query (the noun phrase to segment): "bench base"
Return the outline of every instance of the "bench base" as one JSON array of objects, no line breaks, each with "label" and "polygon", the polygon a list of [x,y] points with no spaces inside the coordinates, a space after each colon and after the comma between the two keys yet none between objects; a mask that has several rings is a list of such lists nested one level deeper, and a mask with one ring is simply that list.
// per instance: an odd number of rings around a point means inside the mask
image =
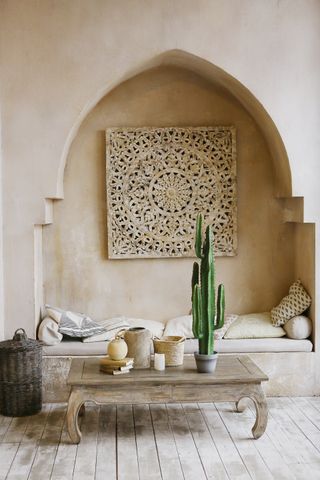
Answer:
[{"label": "bench base", "polygon": [[[266,353],[249,353],[250,358],[269,376],[269,382],[263,385],[266,396],[307,396],[320,395],[320,381],[319,377],[320,373],[317,368],[320,360],[319,355],[314,352],[279,352],[275,353],[270,352]],[[66,383],[71,363],[73,357],[43,356],[43,398],[44,402],[67,402],[70,394],[70,388]]]}]

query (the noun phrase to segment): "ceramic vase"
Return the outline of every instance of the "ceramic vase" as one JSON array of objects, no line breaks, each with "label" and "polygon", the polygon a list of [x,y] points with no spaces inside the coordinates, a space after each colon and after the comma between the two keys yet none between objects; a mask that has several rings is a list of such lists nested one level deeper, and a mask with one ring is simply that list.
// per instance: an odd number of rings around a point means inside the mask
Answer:
[{"label": "ceramic vase", "polygon": [[125,358],[128,352],[128,347],[124,339],[122,338],[115,338],[115,339],[109,342],[107,352],[111,360],[121,360]]}]

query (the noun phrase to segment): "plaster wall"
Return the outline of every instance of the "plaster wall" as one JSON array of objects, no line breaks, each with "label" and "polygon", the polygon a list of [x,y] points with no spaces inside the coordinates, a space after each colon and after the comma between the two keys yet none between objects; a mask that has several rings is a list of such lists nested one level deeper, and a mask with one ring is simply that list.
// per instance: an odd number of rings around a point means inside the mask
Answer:
[{"label": "plaster wall", "polygon": [[0,114],[0,342],[4,337],[4,293],[3,270],[3,200],[2,196],[3,192],[3,187],[2,164],[3,160],[2,155],[2,137],[1,118]]},{"label": "plaster wall", "polygon": [[[3,267],[5,308],[5,336],[10,337],[17,326],[24,326],[30,335],[34,329],[34,224],[45,223],[45,198],[57,198],[63,195],[58,182],[63,176],[64,161],[70,140],[94,103],[107,91],[157,56],[169,50],[178,49],[191,53],[223,69],[245,85],[259,100],[275,122],[287,150],[291,166],[293,195],[305,196],[305,221],[316,222],[316,234],[318,238],[320,211],[318,182],[320,166],[318,159],[320,122],[319,103],[320,66],[319,59],[320,4],[318,0],[269,0],[243,1],[194,0],[124,0],[117,2],[111,0],[71,1],[2,0],[0,23],[0,95],[2,127],[4,251]],[[316,262],[316,278],[320,286],[319,252]],[[320,291],[317,286],[316,300],[319,305]]]},{"label": "plaster wall", "polygon": [[227,293],[227,308],[229,312],[242,313],[270,310],[286,292],[288,285],[294,280],[294,233],[290,224],[282,223],[282,203],[274,198],[274,177],[271,157],[263,137],[256,124],[240,104],[225,91],[188,70],[171,67],[158,67],[125,82],[105,97],[90,114],[81,127],[74,141],[67,160],[64,187],[65,198],[63,202],[54,202],[54,224],[44,228],[43,244],[45,260],[45,298],[47,303],[86,312],[97,319],[122,314],[162,320],[187,313],[190,308],[190,285],[193,259],[164,259],[108,260],[106,252],[107,244],[105,174],[105,128],[119,126],[168,126],[235,125],[237,132],[238,216],[238,256],[216,258],[218,281],[224,281]]}]

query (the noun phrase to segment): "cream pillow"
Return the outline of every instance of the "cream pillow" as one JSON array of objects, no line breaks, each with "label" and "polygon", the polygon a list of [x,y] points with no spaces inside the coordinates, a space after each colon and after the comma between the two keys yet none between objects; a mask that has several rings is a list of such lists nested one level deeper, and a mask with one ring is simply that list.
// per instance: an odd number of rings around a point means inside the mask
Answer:
[{"label": "cream pillow", "polygon": [[134,318],[123,317],[126,321],[129,324],[130,328],[141,327],[145,328],[151,331],[151,332],[154,337],[161,338],[163,334],[163,332],[165,328],[165,324],[162,322],[157,321],[153,320]]},{"label": "cream pillow", "polygon": [[276,326],[284,325],[289,319],[295,316],[302,314],[311,304],[311,298],[306,291],[303,286],[300,279],[292,284],[289,290],[289,294],[283,298],[277,307],[275,307],[271,310],[272,324]]},{"label": "cream pillow", "polygon": [[229,328],[224,336],[225,339],[268,338],[272,338],[281,337],[286,334],[282,327],[274,327],[271,322],[271,316],[269,312],[265,312],[263,313],[255,313],[244,315],[239,315],[236,321]]},{"label": "cream pillow", "polygon": [[[164,333],[164,336],[183,336],[187,338],[195,338],[192,329],[192,315],[186,315],[171,319],[167,322]],[[226,314],[225,319],[224,326],[220,329],[215,330],[214,337],[216,340],[224,338],[225,333],[231,325],[239,316],[232,314]]]},{"label": "cream pillow", "polygon": [[192,327],[192,315],[184,315],[171,319],[166,323],[164,332],[164,336],[183,336],[186,338],[194,338]]},{"label": "cream pillow", "polygon": [[292,339],[296,339],[298,340],[307,338],[311,335],[312,331],[312,323],[311,319],[305,316],[300,315],[294,317],[287,321],[283,328],[286,332],[288,337]]},{"label": "cream pillow", "polygon": [[50,346],[51,345],[55,345],[61,342],[63,335],[59,331],[59,325],[56,321],[49,317],[45,317],[41,322],[39,326],[38,333],[38,339],[42,341],[46,345]]}]

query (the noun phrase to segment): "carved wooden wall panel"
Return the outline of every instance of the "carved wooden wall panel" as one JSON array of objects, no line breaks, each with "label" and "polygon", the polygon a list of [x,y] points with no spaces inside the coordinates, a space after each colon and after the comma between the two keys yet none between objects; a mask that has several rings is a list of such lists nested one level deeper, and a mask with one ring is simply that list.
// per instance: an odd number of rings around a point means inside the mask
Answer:
[{"label": "carved wooden wall panel", "polygon": [[235,127],[202,127],[174,128],[114,128],[106,130],[107,184],[108,243],[109,258],[166,257],[187,257],[194,256],[194,233],[196,217],[199,211],[204,214],[206,222],[213,225],[216,255],[235,256],[237,245],[236,155]]}]

